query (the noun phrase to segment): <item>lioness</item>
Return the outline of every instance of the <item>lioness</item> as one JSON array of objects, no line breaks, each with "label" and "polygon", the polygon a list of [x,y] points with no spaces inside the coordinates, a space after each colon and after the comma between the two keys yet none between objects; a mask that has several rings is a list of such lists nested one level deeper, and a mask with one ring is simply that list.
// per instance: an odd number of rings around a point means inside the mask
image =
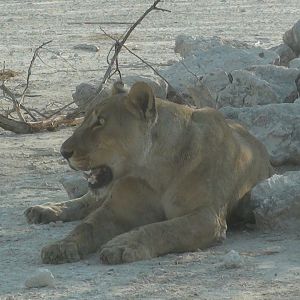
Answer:
[{"label": "lioness", "polygon": [[221,113],[211,108],[196,109],[155,98],[151,89],[146,83],[139,82],[134,84],[128,93],[122,91],[96,105],[87,115],[84,121],[62,145],[61,152],[73,169],[88,171],[90,191],[81,198],[60,203],[50,203],[29,208],[25,213],[29,223],[47,223],[53,221],[70,221],[84,219],[67,237],[43,248],[41,254],[43,262],[53,264],[77,261],[86,255],[100,250],[100,261],[110,264],[129,262],[152,258],[172,252],[191,251],[207,247],[224,238],[227,227],[226,218],[242,198],[257,182],[270,176],[272,171],[265,147],[241,126],[231,121],[226,121]]}]

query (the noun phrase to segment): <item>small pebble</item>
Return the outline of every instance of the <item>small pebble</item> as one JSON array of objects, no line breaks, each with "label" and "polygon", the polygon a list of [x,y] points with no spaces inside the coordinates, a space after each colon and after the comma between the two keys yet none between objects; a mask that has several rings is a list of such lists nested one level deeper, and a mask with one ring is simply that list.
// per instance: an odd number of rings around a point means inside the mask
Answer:
[{"label": "small pebble", "polygon": [[28,288],[32,288],[49,287],[54,287],[54,277],[53,275],[48,269],[44,268],[40,268],[34,272],[34,274],[28,277],[25,282],[25,286]]},{"label": "small pebble", "polygon": [[79,44],[77,45],[76,45],[72,48],[76,49],[92,52],[97,52],[99,51],[99,47],[95,46],[96,45],[84,44]]},{"label": "small pebble", "polygon": [[223,265],[227,268],[237,268],[241,267],[244,263],[244,262],[243,258],[239,255],[239,253],[234,250],[232,250],[226,254],[223,258]]}]

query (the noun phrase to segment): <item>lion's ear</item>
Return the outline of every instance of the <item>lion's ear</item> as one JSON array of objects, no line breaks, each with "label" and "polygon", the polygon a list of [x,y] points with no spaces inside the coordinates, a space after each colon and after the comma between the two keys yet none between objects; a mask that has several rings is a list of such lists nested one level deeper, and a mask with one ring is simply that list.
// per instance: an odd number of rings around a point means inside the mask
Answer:
[{"label": "lion's ear", "polygon": [[150,120],[154,121],[156,117],[156,107],[155,98],[152,90],[151,87],[144,82],[136,82],[131,88],[128,95],[127,102],[129,110],[131,111],[137,116],[146,120]]},{"label": "lion's ear", "polygon": [[127,92],[124,86],[124,83],[122,81],[118,80],[119,81],[115,81],[113,84],[111,92],[112,96],[120,94],[125,93]]}]

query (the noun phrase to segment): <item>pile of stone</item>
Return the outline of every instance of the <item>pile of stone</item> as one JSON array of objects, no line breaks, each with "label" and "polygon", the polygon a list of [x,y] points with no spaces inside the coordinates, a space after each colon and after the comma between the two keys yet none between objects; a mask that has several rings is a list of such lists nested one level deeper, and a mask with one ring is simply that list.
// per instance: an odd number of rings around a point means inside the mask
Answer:
[{"label": "pile of stone", "polygon": [[[225,40],[215,37],[210,39],[201,37],[195,38],[180,35],[176,40],[175,50],[183,59],[161,72],[173,86],[191,100],[192,104],[198,107],[209,106],[220,110],[227,118],[235,120],[245,125],[266,147],[270,155],[271,162],[282,174],[277,174],[257,185],[253,190],[251,196],[251,203],[258,227],[266,229],[283,228],[294,228],[300,225],[300,176],[300,42],[300,20],[283,35],[283,43],[270,49],[264,49],[233,40]],[[296,170],[284,173],[284,170]]]}]

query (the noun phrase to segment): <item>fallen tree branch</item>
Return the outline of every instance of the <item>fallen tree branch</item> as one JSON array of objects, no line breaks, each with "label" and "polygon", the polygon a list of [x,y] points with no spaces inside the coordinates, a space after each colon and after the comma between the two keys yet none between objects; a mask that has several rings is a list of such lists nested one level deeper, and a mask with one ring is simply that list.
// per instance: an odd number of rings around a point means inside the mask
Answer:
[{"label": "fallen tree branch", "polygon": [[30,134],[40,132],[45,130],[52,131],[56,130],[60,126],[74,126],[79,124],[83,121],[83,117],[71,119],[66,115],[61,115],[55,118],[33,122],[27,122],[17,121],[6,117],[0,114],[0,125],[3,129],[11,131],[18,134]]}]

